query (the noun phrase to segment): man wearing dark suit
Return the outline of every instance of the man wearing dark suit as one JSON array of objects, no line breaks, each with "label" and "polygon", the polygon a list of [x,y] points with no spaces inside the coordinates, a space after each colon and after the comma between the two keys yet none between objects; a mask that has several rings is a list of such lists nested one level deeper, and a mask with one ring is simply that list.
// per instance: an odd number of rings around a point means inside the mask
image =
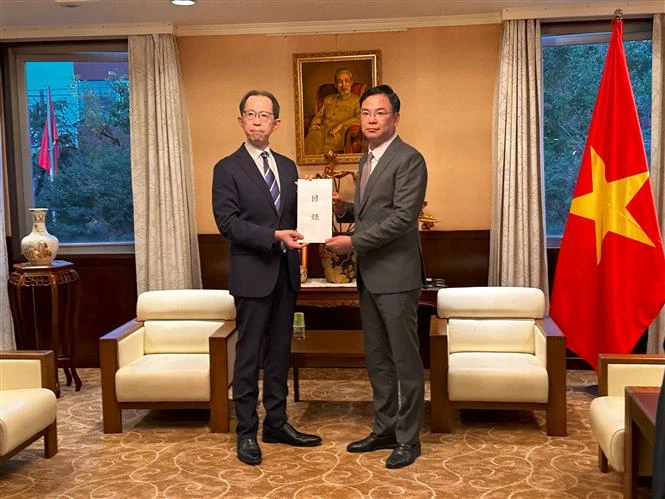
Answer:
[{"label": "man wearing dark suit", "polygon": [[296,446],[315,446],[321,443],[320,437],[297,432],[287,421],[286,406],[287,386],[293,313],[300,285],[298,251],[303,245],[298,241],[304,237],[295,230],[297,205],[296,181],[298,177],[295,162],[269,149],[269,136],[279,128],[279,103],[270,92],[251,90],[240,101],[238,122],[246,136],[246,141],[237,151],[219,161],[214,168],[212,190],[213,213],[220,232],[230,243],[230,264],[229,287],[236,304],[238,337],[232,387],[237,419],[237,454],[239,461],[253,465],[261,463],[261,452],[257,442],[258,420],[257,408],[259,367],[263,361],[263,404],[265,411],[262,440],[267,443],[283,443]]},{"label": "man wearing dark suit", "polygon": [[419,354],[417,330],[417,308],[424,277],[418,227],[418,218],[425,197],[427,174],[424,158],[417,150],[402,141],[395,131],[399,122],[400,100],[389,85],[381,85],[367,90],[360,98],[361,128],[369,143],[369,152],[361,158],[353,203],[345,203],[337,193],[333,195],[334,210],[339,221],[355,221],[355,233],[350,236],[336,236],[326,241],[326,247],[341,255],[355,250],[357,257],[357,282],[366,361],[373,390],[373,404],[375,419],[373,430],[367,437],[347,445],[348,452],[364,452],[382,449],[393,449],[386,462],[387,468],[401,468],[414,462],[421,452],[419,434],[422,424],[424,401],[424,368]]},{"label": "man wearing dark suit", "polygon": [[664,376],[658,401],[656,425],[656,432],[652,468],[652,499],[665,499],[665,405],[665,378]]}]

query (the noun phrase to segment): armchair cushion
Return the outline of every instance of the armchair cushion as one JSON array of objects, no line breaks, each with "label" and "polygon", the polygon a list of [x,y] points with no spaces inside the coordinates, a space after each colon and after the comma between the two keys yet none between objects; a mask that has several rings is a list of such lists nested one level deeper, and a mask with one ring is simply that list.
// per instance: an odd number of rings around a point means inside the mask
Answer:
[{"label": "armchair cushion", "polygon": [[521,353],[502,353],[498,355],[491,352],[469,352],[452,354],[449,358],[449,373],[448,377],[449,397],[450,401],[507,402],[531,402],[546,403],[548,399],[548,380],[547,371],[534,355]]},{"label": "armchair cushion", "polygon": [[624,455],[625,417],[624,413],[625,409],[625,400],[623,396],[620,397],[616,396],[611,397],[603,396],[593,400],[590,406],[590,420],[592,432],[600,447],[606,455],[612,468],[619,472],[624,472]]},{"label": "armchair cushion", "polygon": [[198,401],[205,402],[210,400],[210,362],[208,352],[201,354],[161,354],[145,355],[121,368],[116,373],[116,392],[118,401],[122,402],[153,401]]},{"label": "armchair cushion", "polygon": [[4,455],[56,421],[56,397],[54,392],[45,388],[29,388],[23,389],[4,390],[0,392],[0,455]]},{"label": "armchair cushion", "polygon": [[44,437],[44,454],[48,459],[57,453],[57,428],[56,415],[57,407],[55,391],[55,356],[53,351],[0,351],[0,462],[7,460],[39,438]]}]

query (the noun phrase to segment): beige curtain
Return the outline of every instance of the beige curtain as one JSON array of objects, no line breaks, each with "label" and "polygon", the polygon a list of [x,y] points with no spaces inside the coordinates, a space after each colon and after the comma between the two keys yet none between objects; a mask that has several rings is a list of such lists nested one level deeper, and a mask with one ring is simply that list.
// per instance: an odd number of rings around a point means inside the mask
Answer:
[{"label": "beige curtain", "polygon": [[541,134],[542,106],[542,71],[540,25],[537,20],[512,20],[504,22],[495,100],[494,122],[492,210],[491,214],[490,243],[489,284],[497,286],[525,286],[541,288],[548,297],[545,229],[544,222],[544,182],[542,164],[542,138]]},{"label": "beige curtain", "polygon": [[15,348],[15,344],[13,327],[10,310],[7,288],[6,284],[8,280],[9,272],[9,264],[6,243],[5,216],[7,206],[5,202],[5,170],[4,165],[5,151],[3,139],[4,135],[3,126],[4,121],[2,104],[0,101],[0,207],[3,207],[0,211],[0,320],[0,350],[10,350]]},{"label": "beige curtain", "polygon": [[[665,234],[665,117],[664,113],[665,103],[665,14],[654,15],[652,43],[652,131],[651,154],[651,172],[650,176],[655,198],[657,216],[661,230],[661,235]],[[663,342],[665,338],[665,310],[664,308],[649,329],[647,353],[663,353]]]},{"label": "beige curtain", "polygon": [[137,278],[138,293],[147,290],[201,288],[201,277],[197,238],[189,128],[176,40],[172,35],[129,36],[131,150]]}]

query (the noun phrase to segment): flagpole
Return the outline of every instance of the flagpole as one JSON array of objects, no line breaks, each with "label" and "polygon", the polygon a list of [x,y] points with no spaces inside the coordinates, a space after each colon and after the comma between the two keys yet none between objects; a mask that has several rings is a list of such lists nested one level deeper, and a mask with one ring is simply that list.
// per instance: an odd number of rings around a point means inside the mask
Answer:
[{"label": "flagpole", "polygon": [[53,125],[51,117],[52,116],[51,111],[52,104],[50,86],[47,86],[47,134],[48,140],[49,162],[49,176],[52,182],[54,178],[54,162],[53,140],[52,127]]}]

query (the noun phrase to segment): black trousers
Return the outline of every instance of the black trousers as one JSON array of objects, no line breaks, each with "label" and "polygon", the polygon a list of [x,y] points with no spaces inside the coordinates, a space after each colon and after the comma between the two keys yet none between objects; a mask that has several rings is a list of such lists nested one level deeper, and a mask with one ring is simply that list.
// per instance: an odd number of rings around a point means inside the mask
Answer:
[{"label": "black trousers", "polygon": [[664,376],[658,403],[656,427],[656,437],[654,449],[652,472],[652,497],[655,499],[665,499],[665,378]]},{"label": "black trousers", "polygon": [[293,317],[297,294],[292,288],[289,280],[286,256],[281,259],[279,274],[274,290],[268,296],[260,298],[236,297],[236,323],[239,335],[237,344],[232,387],[237,419],[236,431],[239,438],[246,437],[256,437],[258,429],[258,418],[257,407],[259,391],[258,387],[259,369],[263,366],[263,405],[266,411],[264,426],[278,428],[287,421],[286,402],[288,391],[287,379],[290,360],[290,349]]}]

